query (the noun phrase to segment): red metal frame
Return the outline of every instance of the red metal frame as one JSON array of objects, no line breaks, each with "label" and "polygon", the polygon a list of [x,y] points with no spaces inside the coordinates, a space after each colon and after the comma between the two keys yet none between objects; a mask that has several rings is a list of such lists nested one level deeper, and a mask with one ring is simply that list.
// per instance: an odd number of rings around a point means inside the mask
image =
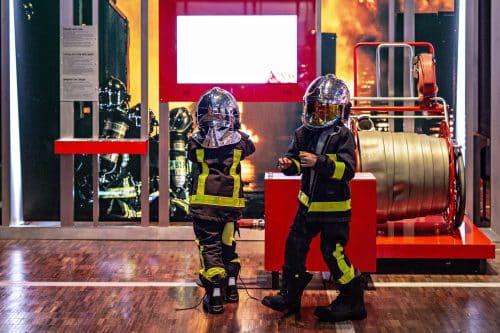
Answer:
[{"label": "red metal frame", "polygon": [[456,194],[455,185],[456,179],[455,168],[454,147],[449,126],[445,121],[442,121],[440,125],[439,137],[444,138],[447,142],[449,158],[449,176],[450,174],[449,183],[449,199],[448,210],[445,214],[445,218],[449,226],[452,227],[453,225],[453,218],[456,212],[455,210],[456,198],[457,192]]},{"label": "red metal frame", "polygon": [[[202,94],[214,86],[214,84],[182,84],[177,83],[176,25],[178,15],[297,15],[298,22],[297,31],[297,83],[265,84],[215,84],[216,85],[233,93],[239,102],[264,102],[268,101],[281,102],[300,102],[308,85],[316,76],[316,0],[238,0],[232,1],[224,0],[202,1],[176,0],[160,0],[159,5],[159,89],[161,102],[176,101],[197,101]],[[215,36],[214,50],[200,50],[200,52],[233,52],[236,58],[239,50],[231,50],[231,40],[227,40],[226,36]]]},{"label": "red metal frame", "polygon": [[354,96],[358,96],[357,85],[357,50],[361,47],[367,46],[376,47],[382,44],[387,44],[389,43],[395,45],[407,45],[419,47],[428,47],[430,53],[434,58],[434,48],[432,44],[428,42],[361,42],[356,44],[353,50],[353,56],[354,78]]}]

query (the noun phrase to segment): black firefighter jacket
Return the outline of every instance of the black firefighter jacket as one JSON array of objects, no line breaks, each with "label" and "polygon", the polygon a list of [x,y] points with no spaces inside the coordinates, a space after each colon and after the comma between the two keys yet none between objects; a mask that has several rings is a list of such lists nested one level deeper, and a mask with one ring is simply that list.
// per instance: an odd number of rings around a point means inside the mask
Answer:
[{"label": "black firefighter jacket", "polygon": [[[345,222],[351,219],[351,199],[349,182],[354,176],[356,164],[355,155],[355,142],[352,132],[342,124],[323,129],[311,130],[303,126],[296,129],[293,139],[285,156],[293,161],[292,166],[284,171],[284,175],[298,175],[302,174],[301,187],[298,198],[299,202],[299,212],[303,214],[308,222]],[[300,163],[299,152],[304,151],[315,153],[318,157],[317,162],[313,168],[301,168]]]},{"label": "black firefighter jacket", "polygon": [[252,154],[255,150],[255,147],[248,135],[240,131],[241,139],[238,143],[223,146],[216,148],[205,148],[198,142],[191,137],[188,146],[188,159],[193,162],[193,177],[190,190],[190,213],[192,217],[209,221],[218,222],[224,222],[235,221],[241,218],[245,203],[243,193],[243,184],[241,178],[241,166],[240,161]]}]

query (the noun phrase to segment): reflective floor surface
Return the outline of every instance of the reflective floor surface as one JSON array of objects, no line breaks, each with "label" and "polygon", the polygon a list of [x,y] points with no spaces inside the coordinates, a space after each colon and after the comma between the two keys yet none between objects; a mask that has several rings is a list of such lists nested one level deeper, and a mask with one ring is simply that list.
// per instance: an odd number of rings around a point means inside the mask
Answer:
[{"label": "reflective floor surface", "polygon": [[486,260],[486,274],[478,274],[472,269],[454,270],[455,263],[440,262],[430,266],[415,262],[379,262],[380,273],[370,275],[369,289],[364,293],[369,317],[361,321],[349,321],[335,324],[318,322],[313,313],[315,306],[329,303],[338,293],[330,283],[323,281],[322,274],[316,273],[304,294],[302,311],[299,316],[285,316],[262,306],[259,299],[276,291],[271,290],[271,273],[264,271],[264,243],[260,241],[239,241],[238,248],[242,263],[241,277],[247,289],[240,284],[240,303],[226,305],[224,315],[206,315],[198,304],[204,291],[196,285],[198,265],[197,249],[193,241],[94,241],[72,240],[0,240],[0,332],[231,332],[496,332],[500,331],[500,251],[496,250],[496,259]]}]

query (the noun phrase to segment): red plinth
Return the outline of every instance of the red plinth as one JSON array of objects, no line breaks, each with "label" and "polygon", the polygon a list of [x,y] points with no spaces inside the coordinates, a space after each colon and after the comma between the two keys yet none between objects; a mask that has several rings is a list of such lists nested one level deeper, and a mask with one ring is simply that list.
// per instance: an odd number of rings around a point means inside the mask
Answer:
[{"label": "red plinth", "polygon": [[144,155],[148,150],[148,140],[134,139],[74,139],[59,139],[54,142],[54,154],[109,154],[114,153],[123,154],[123,153]]},{"label": "red plinth", "polygon": [[404,220],[405,224],[411,227],[406,227],[403,235],[390,235],[391,228],[387,235],[378,235],[376,239],[377,258],[394,258],[423,259],[484,259],[495,258],[495,244],[490,240],[466,217],[461,227],[452,234],[444,234],[426,235],[418,234],[418,230],[411,229],[412,224],[420,224],[427,223],[431,225],[439,222],[444,217],[440,216],[429,216],[420,218]]},{"label": "red plinth", "polygon": [[[298,205],[297,197],[300,186],[300,177],[288,177],[278,173],[266,173],[265,182],[265,271],[281,271],[284,260],[284,253],[285,243],[289,228],[293,221]],[[352,218],[350,226],[350,240],[346,249],[347,255],[356,268],[363,272],[376,272],[376,179],[371,173],[357,173],[355,177],[351,182],[351,190]],[[311,245],[306,264],[309,271],[329,271],[323,260],[319,247],[319,237],[315,237]]]}]

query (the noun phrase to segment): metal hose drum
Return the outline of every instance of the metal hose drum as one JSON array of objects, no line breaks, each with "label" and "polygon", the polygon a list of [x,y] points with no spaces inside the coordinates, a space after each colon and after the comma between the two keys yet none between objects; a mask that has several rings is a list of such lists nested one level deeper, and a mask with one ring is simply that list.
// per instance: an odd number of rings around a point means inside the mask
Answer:
[{"label": "metal hose drum", "polygon": [[359,171],[364,172],[371,172],[377,178],[377,222],[391,221],[442,213],[446,209],[449,202],[449,156],[446,139],[434,137],[422,134],[397,132],[359,131],[358,137]]}]

